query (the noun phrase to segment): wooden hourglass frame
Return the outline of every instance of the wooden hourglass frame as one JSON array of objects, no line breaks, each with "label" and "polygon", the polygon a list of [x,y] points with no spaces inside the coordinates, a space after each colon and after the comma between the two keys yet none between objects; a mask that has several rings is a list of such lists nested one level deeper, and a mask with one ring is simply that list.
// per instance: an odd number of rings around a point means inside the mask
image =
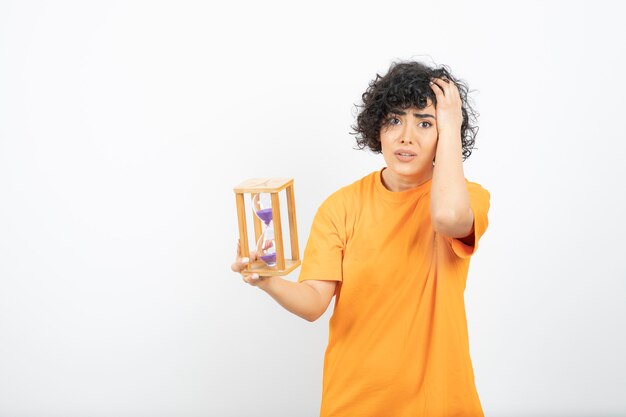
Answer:
[{"label": "wooden hourglass frame", "polygon": [[[287,275],[301,264],[299,252],[296,217],[295,202],[292,178],[251,178],[234,187],[236,199],[240,245],[241,245],[241,257],[250,257],[244,194],[250,194],[250,201],[254,194],[267,193],[271,195],[272,219],[274,230],[276,257],[276,265],[272,267],[267,266],[262,260],[250,262],[242,272],[256,273],[260,276],[280,276]],[[285,190],[288,212],[290,237],[291,259],[285,259],[284,252],[279,194],[281,190]],[[262,233],[262,223],[255,213],[253,208],[253,217],[255,236],[255,242],[259,240]]]}]

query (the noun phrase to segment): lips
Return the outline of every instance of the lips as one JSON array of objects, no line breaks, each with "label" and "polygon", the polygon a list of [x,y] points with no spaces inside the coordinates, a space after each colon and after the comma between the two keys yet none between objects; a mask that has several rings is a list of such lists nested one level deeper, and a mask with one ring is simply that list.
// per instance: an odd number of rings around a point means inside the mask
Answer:
[{"label": "lips", "polygon": [[400,149],[395,152],[394,155],[398,161],[406,163],[413,161],[416,157],[416,155],[414,152],[404,149]]},{"label": "lips", "polygon": [[416,153],[411,151],[407,149],[399,149],[393,153],[396,155],[409,156],[416,156]]}]

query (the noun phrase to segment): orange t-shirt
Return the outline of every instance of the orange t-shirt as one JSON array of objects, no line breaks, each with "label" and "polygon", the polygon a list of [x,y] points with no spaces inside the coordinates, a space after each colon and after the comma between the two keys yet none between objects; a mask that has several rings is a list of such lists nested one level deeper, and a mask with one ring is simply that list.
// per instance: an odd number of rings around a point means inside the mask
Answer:
[{"label": "orange t-shirt", "polygon": [[298,282],[306,280],[338,280],[334,310],[329,323],[329,339],[324,360],[321,417],[437,417],[454,416],[475,417],[484,415],[475,385],[469,347],[464,299],[470,256],[475,253],[478,241],[487,229],[490,193],[479,184],[466,181],[474,217],[474,247],[467,246],[457,239],[437,234],[433,230],[430,217],[430,191],[432,179],[411,190],[393,192],[385,188],[381,181],[382,168],[331,194],[320,206],[315,216],[304,254]]}]

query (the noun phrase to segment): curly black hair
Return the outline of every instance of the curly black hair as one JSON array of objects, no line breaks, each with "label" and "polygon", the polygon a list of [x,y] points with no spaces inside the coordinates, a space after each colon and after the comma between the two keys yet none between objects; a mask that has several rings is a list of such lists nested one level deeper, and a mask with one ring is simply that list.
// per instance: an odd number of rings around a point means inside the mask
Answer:
[{"label": "curly black hair", "polygon": [[375,153],[382,153],[380,138],[380,130],[387,117],[392,109],[405,109],[410,107],[423,108],[427,107],[429,98],[436,107],[436,96],[429,85],[431,78],[446,78],[455,83],[458,88],[462,102],[462,113],[463,119],[461,128],[462,156],[464,161],[471,155],[477,132],[476,118],[478,114],[469,103],[468,86],[462,81],[452,76],[449,69],[445,64],[437,68],[432,68],[422,63],[414,61],[399,61],[392,63],[386,75],[382,76],[377,73],[375,79],[371,81],[368,88],[362,95],[363,104],[354,106],[362,108],[358,113],[356,124],[351,127],[354,132],[349,133],[356,136],[358,149],[368,148]]}]

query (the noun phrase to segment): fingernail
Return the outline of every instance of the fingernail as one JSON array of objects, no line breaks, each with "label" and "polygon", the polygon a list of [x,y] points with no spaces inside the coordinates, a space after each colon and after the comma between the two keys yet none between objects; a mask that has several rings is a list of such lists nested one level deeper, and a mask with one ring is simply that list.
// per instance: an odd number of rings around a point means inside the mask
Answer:
[{"label": "fingernail", "polygon": [[258,279],[258,275],[257,274],[253,274],[252,277],[254,279]]},{"label": "fingernail", "polygon": [[249,262],[249,258],[245,257],[241,259],[241,262],[244,263],[244,264]]}]

